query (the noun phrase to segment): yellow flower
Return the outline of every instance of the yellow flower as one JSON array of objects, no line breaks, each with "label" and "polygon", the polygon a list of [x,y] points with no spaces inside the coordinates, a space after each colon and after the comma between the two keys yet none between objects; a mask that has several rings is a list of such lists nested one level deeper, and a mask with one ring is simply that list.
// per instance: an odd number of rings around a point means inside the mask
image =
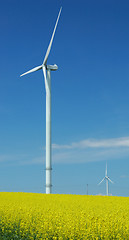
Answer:
[{"label": "yellow flower", "polygon": [[[15,235],[19,236],[19,239],[35,239],[39,240],[50,239],[60,240],[71,239],[94,239],[98,240],[103,239],[107,240],[114,239],[129,239],[129,198],[119,197],[88,196],[66,195],[51,194],[51,195],[42,194],[20,193],[0,193],[0,225],[2,238],[4,234],[9,236],[9,239],[13,239]],[[0,237],[1,240],[1,234]]]}]

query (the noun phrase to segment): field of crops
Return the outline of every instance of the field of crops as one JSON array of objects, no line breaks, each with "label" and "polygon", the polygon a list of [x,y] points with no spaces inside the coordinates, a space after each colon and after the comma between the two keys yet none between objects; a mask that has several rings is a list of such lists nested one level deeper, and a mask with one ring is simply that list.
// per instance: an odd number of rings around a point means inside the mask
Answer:
[{"label": "field of crops", "polygon": [[93,196],[64,195],[49,195],[43,194],[21,193],[0,193],[0,239],[7,239],[11,240],[16,239],[61,239],[106,239],[129,239],[129,198],[119,197]]}]

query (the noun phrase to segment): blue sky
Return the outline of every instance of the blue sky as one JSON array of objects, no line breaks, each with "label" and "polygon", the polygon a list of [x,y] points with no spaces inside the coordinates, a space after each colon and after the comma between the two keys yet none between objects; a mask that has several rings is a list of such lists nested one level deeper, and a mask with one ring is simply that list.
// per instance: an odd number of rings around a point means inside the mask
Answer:
[{"label": "blue sky", "polygon": [[129,73],[129,1],[106,1],[96,0],[86,1],[82,0],[78,1],[58,0],[53,1],[29,0],[20,2],[15,0],[1,2],[0,15],[0,112],[0,191],[6,191],[45,192],[45,97],[45,89],[42,70],[19,78],[20,74],[36,66],[41,65],[47,49],[58,13],[61,5],[62,11],[49,59],[47,64],[57,64],[59,68],[57,72],[52,72],[52,129],[53,193],[86,194],[88,185],[88,194],[105,194],[105,182],[98,186],[98,182],[104,177],[106,160],[108,164],[108,174],[114,183],[109,185],[109,190],[112,195],[129,196]]}]

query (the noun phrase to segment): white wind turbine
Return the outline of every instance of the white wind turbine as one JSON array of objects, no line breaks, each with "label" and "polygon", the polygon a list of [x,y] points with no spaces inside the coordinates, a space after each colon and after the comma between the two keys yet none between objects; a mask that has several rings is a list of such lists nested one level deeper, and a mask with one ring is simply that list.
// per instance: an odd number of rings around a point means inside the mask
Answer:
[{"label": "white wind turbine", "polygon": [[37,71],[41,69],[43,70],[44,78],[45,82],[46,96],[46,193],[49,194],[52,192],[52,182],[51,173],[52,169],[51,152],[51,71],[54,71],[58,69],[58,67],[56,64],[52,65],[47,65],[47,62],[48,58],[51,48],[53,40],[57,26],[59,19],[61,13],[62,7],[61,7],[57,18],[55,26],[53,32],[48,48],[42,65],[34,68],[21,75],[20,76],[20,77],[29,73]]},{"label": "white wind turbine", "polygon": [[107,164],[106,162],[106,167],[105,176],[102,180],[98,185],[101,184],[105,179],[106,181],[106,189],[107,197],[109,194],[109,192],[108,181],[112,182],[110,183],[115,183],[112,181],[111,180],[107,175]]}]

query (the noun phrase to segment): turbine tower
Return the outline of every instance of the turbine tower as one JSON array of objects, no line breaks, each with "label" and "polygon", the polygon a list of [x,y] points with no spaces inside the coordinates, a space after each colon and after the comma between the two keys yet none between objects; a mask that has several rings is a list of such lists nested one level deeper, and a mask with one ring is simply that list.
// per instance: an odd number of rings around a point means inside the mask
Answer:
[{"label": "turbine tower", "polygon": [[52,45],[53,40],[57,26],[61,12],[62,8],[61,6],[56,22],[51,39],[42,65],[34,68],[28,71],[21,75],[20,76],[20,77],[29,73],[37,71],[41,69],[43,70],[44,80],[45,80],[46,98],[46,194],[50,194],[52,191],[52,182],[51,173],[52,169],[51,150],[51,71],[54,71],[58,69],[58,67],[56,64],[52,65],[47,65],[47,62],[48,58]]},{"label": "turbine tower", "polygon": [[105,176],[98,185],[100,185],[105,179],[106,183],[106,193],[108,197],[109,193],[109,190],[108,181],[112,182],[110,183],[115,183],[112,181],[111,180],[107,175],[107,162],[106,164]]}]

